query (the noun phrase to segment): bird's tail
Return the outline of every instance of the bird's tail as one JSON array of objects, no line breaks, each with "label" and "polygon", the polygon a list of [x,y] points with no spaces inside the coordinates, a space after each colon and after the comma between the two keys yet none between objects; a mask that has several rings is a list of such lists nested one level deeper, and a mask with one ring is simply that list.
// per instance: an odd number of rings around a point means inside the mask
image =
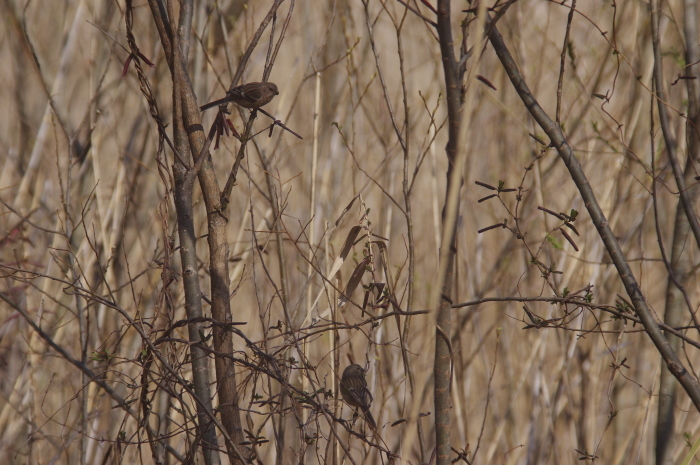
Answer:
[{"label": "bird's tail", "polygon": [[372,430],[375,432],[377,431],[377,426],[375,421],[369,409],[363,409],[363,413],[366,421]]},{"label": "bird's tail", "polygon": [[222,104],[226,103],[230,101],[228,96],[221,99],[211,102],[208,103],[204,105],[200,106],[200,111],[204,111],[206,110]]}]

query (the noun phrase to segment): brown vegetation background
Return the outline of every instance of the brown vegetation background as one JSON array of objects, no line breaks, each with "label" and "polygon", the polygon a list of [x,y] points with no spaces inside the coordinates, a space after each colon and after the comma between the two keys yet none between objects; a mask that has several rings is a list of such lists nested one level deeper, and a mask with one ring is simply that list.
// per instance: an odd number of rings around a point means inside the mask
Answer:
[{"label": "brown vegetation background", "polygon": [[[276,126],[268,138],[269,117],[258,115],[243,164],[227,210],[233,321],[246,337],[286,363],[290,383],[302,389],[334,389],[336,373],[352,361],[369,366],[367,381],[375,397],[372,411],[387,447],[407,463],[429,463],[435,442],[433,409],[434,315],[427,313],[363,324],[369,316],[351,303],[339,307],[337,289],[344,289],[363,254],[366,237],[355,246],[335,277],[328,275],[352,227],[361,225],[388,248],[385,277],[380,263],[362,282],[391,282],[402,311],[430,310],[436,275],[445,187],[447,129],[442,65],[435,30],[397,1],[343,1],[297,0],[270,78],[281,92],[265,109],[303,137],[302,141]],[[164,274],[163,255],[168,236],[178,245],[175,213],[168,182],[173,153],[167,147],[161,165],[156,160],[158,135],[132,66],[122,78],[126,53],[124,2],[2,0],[0,36],[0,262],[2,266],[0,317],[0,463],[154,463],[142,426],[33,330],[19,312],[20,307],[69,355],[81,361],[136,408],[140,396],[143,338],[112,305],[118,305],[156,341],[166,326],[186,318],[178,253]],[[467,450],[469,463],[574,464],[589,453],[605,464],[653,464],[661,358],[641,327],[601,311],[541,302],[526,303],[530,312],[555,322],[538,329],[518,301],[495,301],[453,309],[452,447]],[[495,87],[475,79],[466,84],[467,156],[458,222],[453,303],[510,297],[544,297],[589,291],[595,304],[624,307],[625,291],[566,169],[556,153],[528,135],[549,142],[520,101],[490,45],[471,26],[468,46],[475,46],[466,66]],[[660,134],[652,85],[653,56],[649,8],[644,2],[579,1],[571,27],[561,99],[561,124],[657,318],[663,319],[668,273],[660,254],[651,193],[652,157],[658,178],[658,222],[665,245],[671,241],[678,195]],[[282,418],[257,401],[278,395],[281,387],[242,364],[237,364],[244,429],[256,430],[260,463],[351,463],[331,439],[329,426],[319,414],[294,401]],[[272,2],[225,0],[197,4],[188,66],[199,105],[223,96],[238,62]],[[518,0],[497,23],[535,97],[553,117],[569,7],[541,0]],[[671,85],[684,71],[683,3],[675,0],[662,3],[660,38],[667,101],[680,156],[684,159],[686,88],[683,80]],[[140,51],[156,65],[145,69],[165,123],[172,123],[172,81],[148,6],[135,4],[134,32]],[[150,383],[151,423],[183,457],[194,449],[192,425],[183,420],[182,405]],[[683,392],[676,400],[671,464],[680,462],[698,433],[699,416]],[[207,215],[197,183],[194,208],[201,282],[208,283]],[[184,378],[191,379],[186,327],[175,328],[166,355]],[[211,153],[221,185],[225,182],[241,143],[229,136]],[[380,463],[379,453],[336,423],[335,427],[356,463]],[[268,27],[245,70],[242,82],[260,81],[270,39]],[[537,207],[559,212],[578,211],[576,251],[556,228],[562,223]],[[304,339],[313,383],[298,362],[303,358],[287,333],[312,325],[325,330]],[[453,35],[458,43],[468,2],[452,2]],[[410,184],[412,238],[408,236],[403,171]],[[331,410],[351,421],[350,407],[321,396]],[[691,371],[700,359],[691,346],[678,353]],[[493,191],[474,183],[521,189],[479,202]],[[241,133],[249,112],[232,108],[232,122]],[[238,358],[254,357],[242,338],[233,336]],[[401,352],[404,346],[416,381],[411,388]],[[276,35],[291,8],[287,0],[278,11]],[[694,306],[697,302],[697,282],[693,278],[686,288]],[[406,2],[429,18],[432,14],[423,2]],[[286,442],[277,449],[279,425],[286,425]],[[351,300],[362,304],[366,290],[359,286]],[[203,116],[206,131],[216,116],[215,108]],[[324,324],[331,320],[348,324],[332,332]],[[510,228],[477,232],[505,220]],[[413,277],[407,261],[409,249],[416,253]],[[547,283],[532,256],[550,270]],[[696,244],[689,236],[686,253],[695,257]],[[82,297],[75,286],[108,302]],[[391,309],[376,307],[367,311],[377,316]],[[283,213],[275,224],[272,204]],[[352,428],[367,431],[359,419]],[[407,145],[404,153],[395,127]]]}]

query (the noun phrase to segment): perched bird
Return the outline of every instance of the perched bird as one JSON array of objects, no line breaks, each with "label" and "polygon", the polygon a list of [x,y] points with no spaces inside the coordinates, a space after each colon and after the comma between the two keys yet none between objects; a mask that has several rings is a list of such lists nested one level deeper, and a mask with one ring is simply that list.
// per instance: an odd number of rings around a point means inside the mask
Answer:
[{"label": "perched bird", "polygon": [[340,391],[345,402],[352,407],[359,408],[364,415],[366,421],[372,430],[376,432],[377,426],[375,421],[369,410],[373,400],[373,398],[367,387],[367,383],[365,377],[365,371],[359,364],[352,364],[345,368],[340,383]]},{"label": "perched bird", "polygon": [[254,82],[241,85],[228,92],[226,97],[206,104],[200,107],[201,112],[208,109],[225,103],[232,102],[244,108],[255,109],[262,107],[271,101],[279,92],[277,87],[274,83],[268,82]]}]

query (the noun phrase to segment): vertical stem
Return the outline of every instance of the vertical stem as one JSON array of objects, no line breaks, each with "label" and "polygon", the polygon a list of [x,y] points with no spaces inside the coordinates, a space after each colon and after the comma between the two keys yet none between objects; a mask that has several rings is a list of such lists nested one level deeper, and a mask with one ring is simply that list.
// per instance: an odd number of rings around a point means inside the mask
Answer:
[{"label": "vertical stem", "polygon": [[[680,200],[689,222],[690,228],[695,238],[696,245],[700,246],[700,220],[695,212],[688,192],[683,174],[677,155],[677,145],[671,133],[670,123],[668,115],[666,99],[663,82],[662,61],[660,49],[659,24],[659,7],[658,0],[650,0],[650,8],[652,28],[652,38],[654,57],[654,81],[656,85],[655,89],[657,97],[660,123],[670,162],[676,181],[679,192]],[[691,39],[691,41],[697,41],[697,37]]]},{"label": "vertical stem", "polygon": [[[669,263],[670,271],[667,286],[664,321],[668,326],[677,327],[684,325],[683,316],[687,307],[683,289],[679,288],[677,282],[682,286],[687,285],[693,269],[693,254],[688,253],[687,237],[690,231],[690,224],[684,211],[683,204],[679,201],[676,208],[676,216]],[[662,363],[659,385],[659,401],[657,413],[656,438],[656,465],[664,465],[672,463],[672,457],[674,449],[675,425],[675,406],[677,402],[677,381],[666,365]],[[688,116],[686,124],[687,157],[684,175],[688,189],[690,203],[694,206],[700,191],[693,178],[695,164],[700,154],[700,139],[699,135],[700,113],[698,106],[698,85],[696,79],[685,79],[688,98]],[[700,46],[698,45],[697,0],[684,0],[684,32],[686,40],[686,61],[688,65],[683,74],[696,77],[700,67],[697,63],[700,55]],[[680,340],[671,334],[664,332],[671,345],[677,352],[681,346]],[[653,180],[656,175],[652,172]]]},{"label": "vertical stem", "polygon": [[459,192],[462,182],[461,174],[464,156],[457,158],[461,119],[461,84],[458,73],[451,27],[450,0],[438,0],[437,27],[443,64],[448,114],[448,141],[446,149],[448,161],[446,196],[442,214],[442,237],[440,249],[440,262],[436,288],[440,293],[439,297],[431,299],[431,308],[437,307],[435,323],[435,357],[434,370],[435,386],[434,391],[437,465],[450,465],[451,443],[451,394],[450,390],[452,367],[451,346],[450,346],[452,323],[452,286],[456,248],[456,219],[459,208]]},{"label": "vertical stem", "polygon": [[[338,399],[339,387],[338,383],[340,368],[340,354],[337,349],[339,345],[340,339],[338,328],[334,326],[332,337],[333,343],[332,347],[333,359],[333,379],[332,386],[334,399]],[[330,276],[330,270],[331,262],[330,255],[329,234],[324,234],[325,246],[324,248],[325,252],[326,276]],[[340,444],[334,435],[331,439],[333,446],[333,450],[332,465],[338,465],[340,456]],[[335,289],[331,289],[333,296],[333,321],[338,321],[337,316],[337,299],[335,293]],[[338,417],[340,414],[340,407],[338,402],[334,402],[334,416]],[[330,228],[330,224],[326,221],[325,231]]]},{"label": "vertical stem", "polygon": [[[193,213],[193,196],[194,178],[190,176],[186,167],[176,160],[173,166],[173,174],[175,186],[174,199],[177,215],[183,283],[185,294],[185,309],[189,319],[202,317],[201,292],[198,273],[198,262],[196,254],[196,240]],[[203,446],[204,461],[206,465],[219,465],[220,461],[216,431],[206,412],[212,410],[212,399],[209,376],[208,359],[204,350],[194,344],[189,347],[193,374],[194,392],[203,401],[203,406],[197,405],[198,428]],[[190,152],[189,139],[185,129],[183,97],[185,85],[185,72],[180,44],[180,35],[171,29],[173,41],[171,60],[171,71],[173,79],[173,137],[175,146],[181,157]],[[192,343],[201,342],[204,336],[204,325],[200,323],[189,323],[188,328],[189,339]],[[168,0],[168,12],[172,21],[173,15],[172,3]]]},{"label": "vertical stem", "polygon": [[[313,134],[312,160],[311,175],[310,177],[311,189],[309,205],[310,218],[308,228],[309,248],[307,274],[307,279],[306,308],[306,316],[305,321],[310,321],[310,317],[312,310],[311,306],[313,301],[313,289],[310,278],[313,271],[315,232],[315,224],[314,220],[315,212],[316,180],[318,149],[320,105],[321,79],[320,74],[318,71],[315,75],[315,98],[314,111]],[[309,381],[307,377],[303,377],[303,390],[309,392]],[[308,361],[308,345],[306,339],[303,343],[304,357]],[[302,415],[303,422],[306,424],[309,414],[308,409],[304,409]]]}]

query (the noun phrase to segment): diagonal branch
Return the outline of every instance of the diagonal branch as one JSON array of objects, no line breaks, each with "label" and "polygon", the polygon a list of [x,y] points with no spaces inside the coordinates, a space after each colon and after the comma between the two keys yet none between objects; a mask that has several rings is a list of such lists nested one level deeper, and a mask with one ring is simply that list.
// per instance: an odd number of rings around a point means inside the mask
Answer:
[{"label": "diagonal branch", "polygon": [[494,48],[516,91],[530,113],[548,136],[565,164],[583,199],[590,216],[614,264],[639,317],[645,329],[662,356],[669,369],[684,388],[699,411],[700,409],[700,386],[697,380],[688,372],[663,334],[654,318],[636,279],[604,214],[585,174],[572,149],[567,142],[558,124],[547,115],[531,93],[496,26],[490,28],[491,18],[487,15],[486,25],[489,39]]}]

